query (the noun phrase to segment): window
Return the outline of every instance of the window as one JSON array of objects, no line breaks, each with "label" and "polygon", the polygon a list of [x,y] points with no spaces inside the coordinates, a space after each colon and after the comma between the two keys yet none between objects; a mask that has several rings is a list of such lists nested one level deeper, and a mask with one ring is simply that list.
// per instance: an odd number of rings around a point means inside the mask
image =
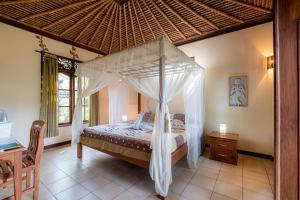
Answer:
[{"label": "window", "polygon": [[70,124],[71,122],[71,110],[72,112],[71,105],[71,79],[70,75],[62,73],[59,73],[58,78],[58,112],[59,116],[58,118],[59,124]]},{"label": "window", "polygon": [[[59,57],[58,62],[59,66],[58,83],[58,117],[59,125],[61,126],[66,125],[70,125],[72,122],[73,114],[77,99],[78,93],[78,79],[75,75],[75,70],[78,64],[78,63],[68,59]],[[87,98],[82,99],[83,120],[84,122],[88,122],[89,118],[89,97],[85,97]]]}]

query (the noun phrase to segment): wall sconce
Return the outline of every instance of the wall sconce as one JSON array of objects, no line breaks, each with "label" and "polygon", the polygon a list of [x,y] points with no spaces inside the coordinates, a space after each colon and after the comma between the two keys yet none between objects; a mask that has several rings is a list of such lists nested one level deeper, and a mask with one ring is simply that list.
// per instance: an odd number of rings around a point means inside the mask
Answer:
[{"label": "wall sconce", "polygon": [[267,57],[267,70],[275,68],[274,67],[274,56],[271,56]]}]

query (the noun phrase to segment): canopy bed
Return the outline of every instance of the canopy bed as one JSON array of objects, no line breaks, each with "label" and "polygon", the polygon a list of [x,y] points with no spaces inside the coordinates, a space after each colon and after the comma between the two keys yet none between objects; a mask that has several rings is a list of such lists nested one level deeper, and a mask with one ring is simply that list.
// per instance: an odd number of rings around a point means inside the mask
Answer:
[{"label": "canopy bed", "polygon": [[[162,37],[144,44],[99,58],[80,64],[75,73],[79,78],[79,84],[78,99],[75,110],[72,127],[72,142],[78,144],[78,157],[82,156],[82,145],[86,145],[140,166],[148,168],[151,176],[155,183],[155,188],[157,193],[164,197],[167,196],[168,190],[172,180],[172,164],[174,164],[187,153],[187,159],[190,167],[196,167],[201,151],[201,140],[203,131],[204,119],[204,69],[200,66],[191,58],[178,49],[169,41]],[[138,133],[124,133],[124,127],[116,127],[110,133],[119,131],[119,134],[110,134],[109,127],[101,126],[84,129],[82,122],[81,98],[88,96],[100,90],[106,86],[115,84],[121,81],[146,97],[154,99],[157,103],[153,126],[150,132],[139,132],[139,128],[135,129]],[[179,91],[183,92],[185,113],[184,122],[184,133],[177,133],[172,129],[168,103]],[[123,152],[134,149],[144,153],[145,157]],[[118,145],[124,147],[123,151],[116,151],[113,145]],[[140,137],[135,139],[134,135]]]}]

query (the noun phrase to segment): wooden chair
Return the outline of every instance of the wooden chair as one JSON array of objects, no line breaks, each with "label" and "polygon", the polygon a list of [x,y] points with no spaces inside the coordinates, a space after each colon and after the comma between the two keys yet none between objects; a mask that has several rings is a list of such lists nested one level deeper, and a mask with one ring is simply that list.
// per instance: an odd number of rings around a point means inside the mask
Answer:
[{"label": "wooden chair", "polygon": [[[37,120],[32,123],[30,134],[30,141],[29,145],[28,150],[24,151],[22,161],[22,167],[25,173],[24,179],[26,180],[26,189],[21,194],[25,194],[33,191],[33,200],[37,200],[39,195],[39,188],[40,166],[41,156],[43,152],[44,148],[44,134],[46,127],[45,121]],[[0,181],[2,178],[2,184],[1,182],[0,187],[5,187],[9,184],[13,182],[13,180],[7,181],[9,178],[13,178],[13,167],[9,161],[5,161],[1,160],[0,163]],[[31,188],[31,179],[32,171],[34,176],[33,181],[33,185]]]}]

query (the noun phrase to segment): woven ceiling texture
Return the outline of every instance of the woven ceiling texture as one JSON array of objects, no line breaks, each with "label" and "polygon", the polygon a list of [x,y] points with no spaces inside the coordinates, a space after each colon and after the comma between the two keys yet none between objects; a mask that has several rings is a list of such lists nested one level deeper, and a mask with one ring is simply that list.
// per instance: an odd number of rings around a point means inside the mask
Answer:
[{"label": "woven ceiling texture", "polygon": [[272,20],[272,10],[273,4],[272,0],[17,0],[15,1],[7,0],[0,2],[0,18],[10,20],[22,25],[63,39],[93,50],[98,53],[107,54],[125,49],[145,42],[161,36],[165,36],[177,45],[203,38],[208,35],[245,24],[260,21]]}]

